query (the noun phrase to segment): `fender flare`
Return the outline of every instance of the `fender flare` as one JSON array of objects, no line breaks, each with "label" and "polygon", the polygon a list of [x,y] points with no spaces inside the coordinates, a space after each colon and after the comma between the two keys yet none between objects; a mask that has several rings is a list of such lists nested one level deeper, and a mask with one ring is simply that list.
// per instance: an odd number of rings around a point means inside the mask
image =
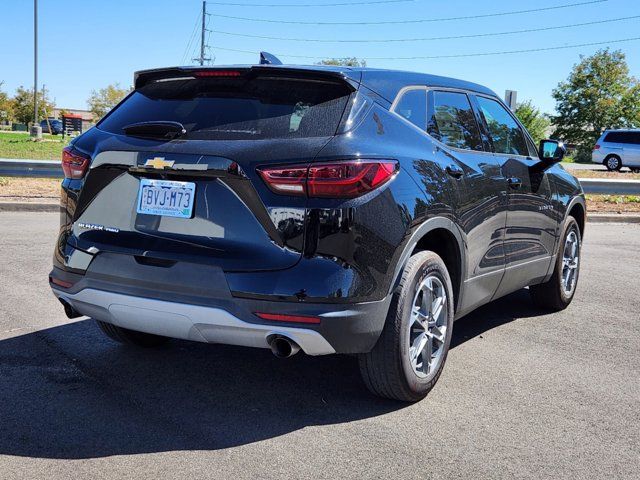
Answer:
[{"label": "fender flare", "polygon": [[388,294],[392,294],[397,288],[400,282],[403,271],[413,251],[421,239],[430,232],[436,229],[444,229],[453,235],[456,240],[461,265],[458,289],[458,301],[462,295],[462,291],[466,274],[466,250],[464,247],[465,243],[458,227],[452,219],[444,217],[436,216],[428,219],[422,223],[414,230],[402,251],[396,264],[392,282]]}]

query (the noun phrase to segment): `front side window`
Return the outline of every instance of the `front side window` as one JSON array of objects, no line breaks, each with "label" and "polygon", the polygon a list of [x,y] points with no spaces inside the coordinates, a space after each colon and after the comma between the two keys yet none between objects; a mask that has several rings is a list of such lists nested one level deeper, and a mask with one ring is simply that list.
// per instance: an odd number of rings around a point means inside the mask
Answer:
[{"label": "front side window", "polygon": [[427,127],[428,134],[447,145],[456,148],[470,150],[483,150],[482,142],[476,120],[467,95],[463,93],[451,92],[433,91]]},{"label": "front side window", "polygon": [[494,148],[496,153],[525,156],[529,156],[529,152],[524,134],[520,127],[511,115],[501,104],[494,100],[479,96],[477,98],[481,113],[484,117],[488,127],[489,133],[492,139]]},{"label": "front side window", "polygon": [[426,89],[413,89],[405,92],[400,99],[394,109],[395,112],[424,131],[426,126]]}]

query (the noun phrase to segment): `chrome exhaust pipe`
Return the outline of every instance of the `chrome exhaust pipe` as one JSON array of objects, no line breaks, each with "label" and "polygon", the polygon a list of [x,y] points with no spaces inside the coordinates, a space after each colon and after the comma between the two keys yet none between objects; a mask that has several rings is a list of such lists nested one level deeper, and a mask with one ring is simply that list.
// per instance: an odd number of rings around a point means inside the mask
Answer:
[{"label": "chrome exhaust pipe", "polygon": [[281,358],[287,358],[292,356],[299,352],[300,348],[298,344],[284,336],[274,336],[269,342],[270,347],[272,352],[276,357]]}]

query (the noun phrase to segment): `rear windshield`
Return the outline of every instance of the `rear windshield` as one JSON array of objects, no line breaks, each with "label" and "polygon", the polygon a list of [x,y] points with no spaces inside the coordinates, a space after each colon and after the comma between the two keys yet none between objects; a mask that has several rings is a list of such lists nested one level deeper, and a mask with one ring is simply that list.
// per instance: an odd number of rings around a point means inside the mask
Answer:
[{"label": "rear windshield", "polygon": [[640,144],[640,131],[636,132],[611,132],[607,134],[605,138],[605,142],[617,143]]},{"label": "rear windshield", "polygon": [[251,79],[240,78],[197,78],[164,80],[145,85],[135,92],[98,124],[98,128],[112,133],[123,134],[123,127],[137,122],[158,121],[173,121],[182,123],[188,133],[182,139],[204,140],[219,139],[254,139],[310,137],[330,136],[335,134],[346,106],[350,91],[346,85],[332,82],[272,77],[255,77]]}]

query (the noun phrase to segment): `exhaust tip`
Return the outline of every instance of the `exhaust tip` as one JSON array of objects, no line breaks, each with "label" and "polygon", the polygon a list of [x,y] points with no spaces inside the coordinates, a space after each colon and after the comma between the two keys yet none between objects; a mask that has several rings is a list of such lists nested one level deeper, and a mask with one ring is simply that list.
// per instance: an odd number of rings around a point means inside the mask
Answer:
[{"label": "exhaust tip", "polygon": [[67,301],[61,298],[59,300],[63,306],[66,316],[70,319],[78,318],[79,317],[83,315],[81,314],[74,309]]},{"label": "exhaust tip", "polygon": [[274,336],[269,342],[270,347],[272,352],[276,357],[281,358],[287,358],[292,356],[299,352],[300,348],[298,344],[291,340],[283,336]]}]

